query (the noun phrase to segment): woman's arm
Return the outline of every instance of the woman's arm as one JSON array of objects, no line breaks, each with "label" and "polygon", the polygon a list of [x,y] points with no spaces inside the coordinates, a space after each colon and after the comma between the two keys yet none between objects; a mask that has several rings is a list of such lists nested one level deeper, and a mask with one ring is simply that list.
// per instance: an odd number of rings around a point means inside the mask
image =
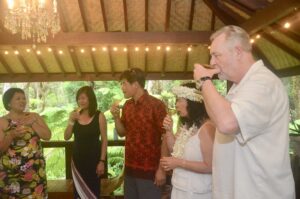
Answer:
[{"label": "woman's arm", "polygon": [[8,122],[5,119],[1,118],[0,119],[0,150],[1,152],[5,152],[8,149],[14,138],[14,135],[12,131],[15,131],[13,130],[12,130],[8,132],[4,133],[4,129],[8,126]]},{"label": "woman's arm", "polygon": [[166,132],[164,138],[167,145],[168,149],[170,153],[173,151],[173,147],[175,142],[175,137],[173,133],[173,121],[171,117],[171,116],[168,115],[164,118],[163,123],[163,127],[165,128]]},{"label": "woman's arm", "polygon": [[79,117],[79,113],[75,112],[77,111],[73,111],[69,114],[69,118],[67,126],[64,132],[64,138],[65,140],[69,140],[72,136],[73,131],[73,127],[75,122]]},{"label": "woman's arm", "polygon": [[107,137],[107,122],[105,117],[103,113],[100,113],[99,116],[99,122],[101,137],[101,149],[100,160],[97,166],[96,172],[98,176],[100,176],[104,174],[105,170],[105,163],[107,151],[107,142],[108,144]]},{"label": "woman's arm", "polygon": [[200,142],[199,151],[200,149],[203,156],[203,160],[202,162],[198,161],[190,161],[173,157],[168,157],[161,160],[163,167],[166,170],[171,170],[178,167],[189,170],[199,173],[211,173],[212,171],[212,161],[213,147],[215,128],[211,122],[206,122],[202,128],[199,134]]},{"label": "woman's arm", "polygon": [[31,126],[34,131],[38,134],[40,138],[46,140],[50,140],[51,136],[51,132],[48,126],[45,122],[44,120],[39,114],[35,113],[30,113],[31,116],[30,117],[34,118],[31,123]]},{"label": "woman's arm", "polygon": [[101,136],[101,153],[100,160],[105,160],[107,152],[107,147],[108,143],[107,138],[107,123],[105,115],[102,113],[100,113],[99,117],[99,121]]}]

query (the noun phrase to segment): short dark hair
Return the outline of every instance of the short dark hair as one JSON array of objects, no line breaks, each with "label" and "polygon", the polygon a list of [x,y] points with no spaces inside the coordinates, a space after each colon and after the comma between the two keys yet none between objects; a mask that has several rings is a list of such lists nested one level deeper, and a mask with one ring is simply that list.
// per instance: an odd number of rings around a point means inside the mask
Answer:
[{"label": "short dark hair", "polygon": [[135,82],[139,82],[138,83],[143,89],[145,86],[145,75],[144,71],[140,70],[142,69],[136,68],[132,68],[130,69],[129,69],[123,72],[120,76],[120,80],[121,80],[125,79],[126,80],[131,84]]},{"label": "short dark hair", "polygon": [[4,94],[2,98],[3,104],[6,110],[9,111],[10,109],[9,103],[10,103],[12,99],[16,92],[17,93],[21,93],[25,95],[25,93],[22,89],[18,88],[9,88]]},{"label": "short dark hair", "polygon": [[77,102],[80,95],[84,93],[88,97],[89,105],[88,110],[90,118],[91,117],[96,113],[97,109],[97,102],[95,94],[92,87],[88,86],[84,86],[82,87],[77,91],[76,98],[76,102]]},{"label": "short dark hair", "polygon": [[[180,117],[180,121],[183,125],[187,125],[188,128],[192,127],[193,123],[194,124],[199,128],[200,128],[204,121],[208,119],[209,117],[206,111],[205,107],[204,102],[192,101],[188,99],[184,98],[185,99],[187,100],[187,108],[188,116],[186,117]],[[181,85],[182,86],[196,89],[196,84],[194,83],[186,83]]]}]

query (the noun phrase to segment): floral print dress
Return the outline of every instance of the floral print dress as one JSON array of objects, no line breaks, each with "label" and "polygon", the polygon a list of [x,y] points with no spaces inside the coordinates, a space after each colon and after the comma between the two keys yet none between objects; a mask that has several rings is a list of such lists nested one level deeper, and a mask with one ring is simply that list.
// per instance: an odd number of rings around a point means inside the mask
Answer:
[{"label": "floral print dress", "polygon": [[[41,145],[40,139],[36,132],[34,132],[32,128],[24,125],[24,128],[27,128],[27,132],[20,138],[16,138],[11,144],[7,151],[0,154],[0,199],[17,199],[21,198],[28,199],[42,199],[47,198],[46,180],[45,167],[45,160],[43,156],[43,151]],[[9,133],[9,130],[12,126],[12,122],[13,121],[9,120],[9,128],[4,132]]]}]

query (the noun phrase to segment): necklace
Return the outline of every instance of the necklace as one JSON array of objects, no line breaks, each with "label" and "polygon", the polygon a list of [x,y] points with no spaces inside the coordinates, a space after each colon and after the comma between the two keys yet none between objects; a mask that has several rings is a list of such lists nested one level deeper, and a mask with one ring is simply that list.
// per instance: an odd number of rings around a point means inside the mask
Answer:
[{"label": "necklace", "polygon": [[176,135],[176,139],[175,143],[173,147],[173,152],[170,154],[174,157],[181,158],[183,158],[184,153],[184,149],[186,144],[190,137],[191,137],[197,133],[198,129],[194,124],[193,126],[188,129],[184,126],[180,127],[179,132],[178,130],[178,135]]}]

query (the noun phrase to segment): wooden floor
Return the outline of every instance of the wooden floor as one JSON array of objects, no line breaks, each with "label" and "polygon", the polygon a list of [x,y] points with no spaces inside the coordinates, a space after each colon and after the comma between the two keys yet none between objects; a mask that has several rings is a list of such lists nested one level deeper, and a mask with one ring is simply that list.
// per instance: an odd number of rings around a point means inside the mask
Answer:
[{"label": "wooden floor", "polygon": [[[48,190],[48,199],[74,199],[73,194],[73,184],[72,180],[48,180],[47,184]],[[125,197],[123,196],[101,196],[101,199],[122,199]]]}]

